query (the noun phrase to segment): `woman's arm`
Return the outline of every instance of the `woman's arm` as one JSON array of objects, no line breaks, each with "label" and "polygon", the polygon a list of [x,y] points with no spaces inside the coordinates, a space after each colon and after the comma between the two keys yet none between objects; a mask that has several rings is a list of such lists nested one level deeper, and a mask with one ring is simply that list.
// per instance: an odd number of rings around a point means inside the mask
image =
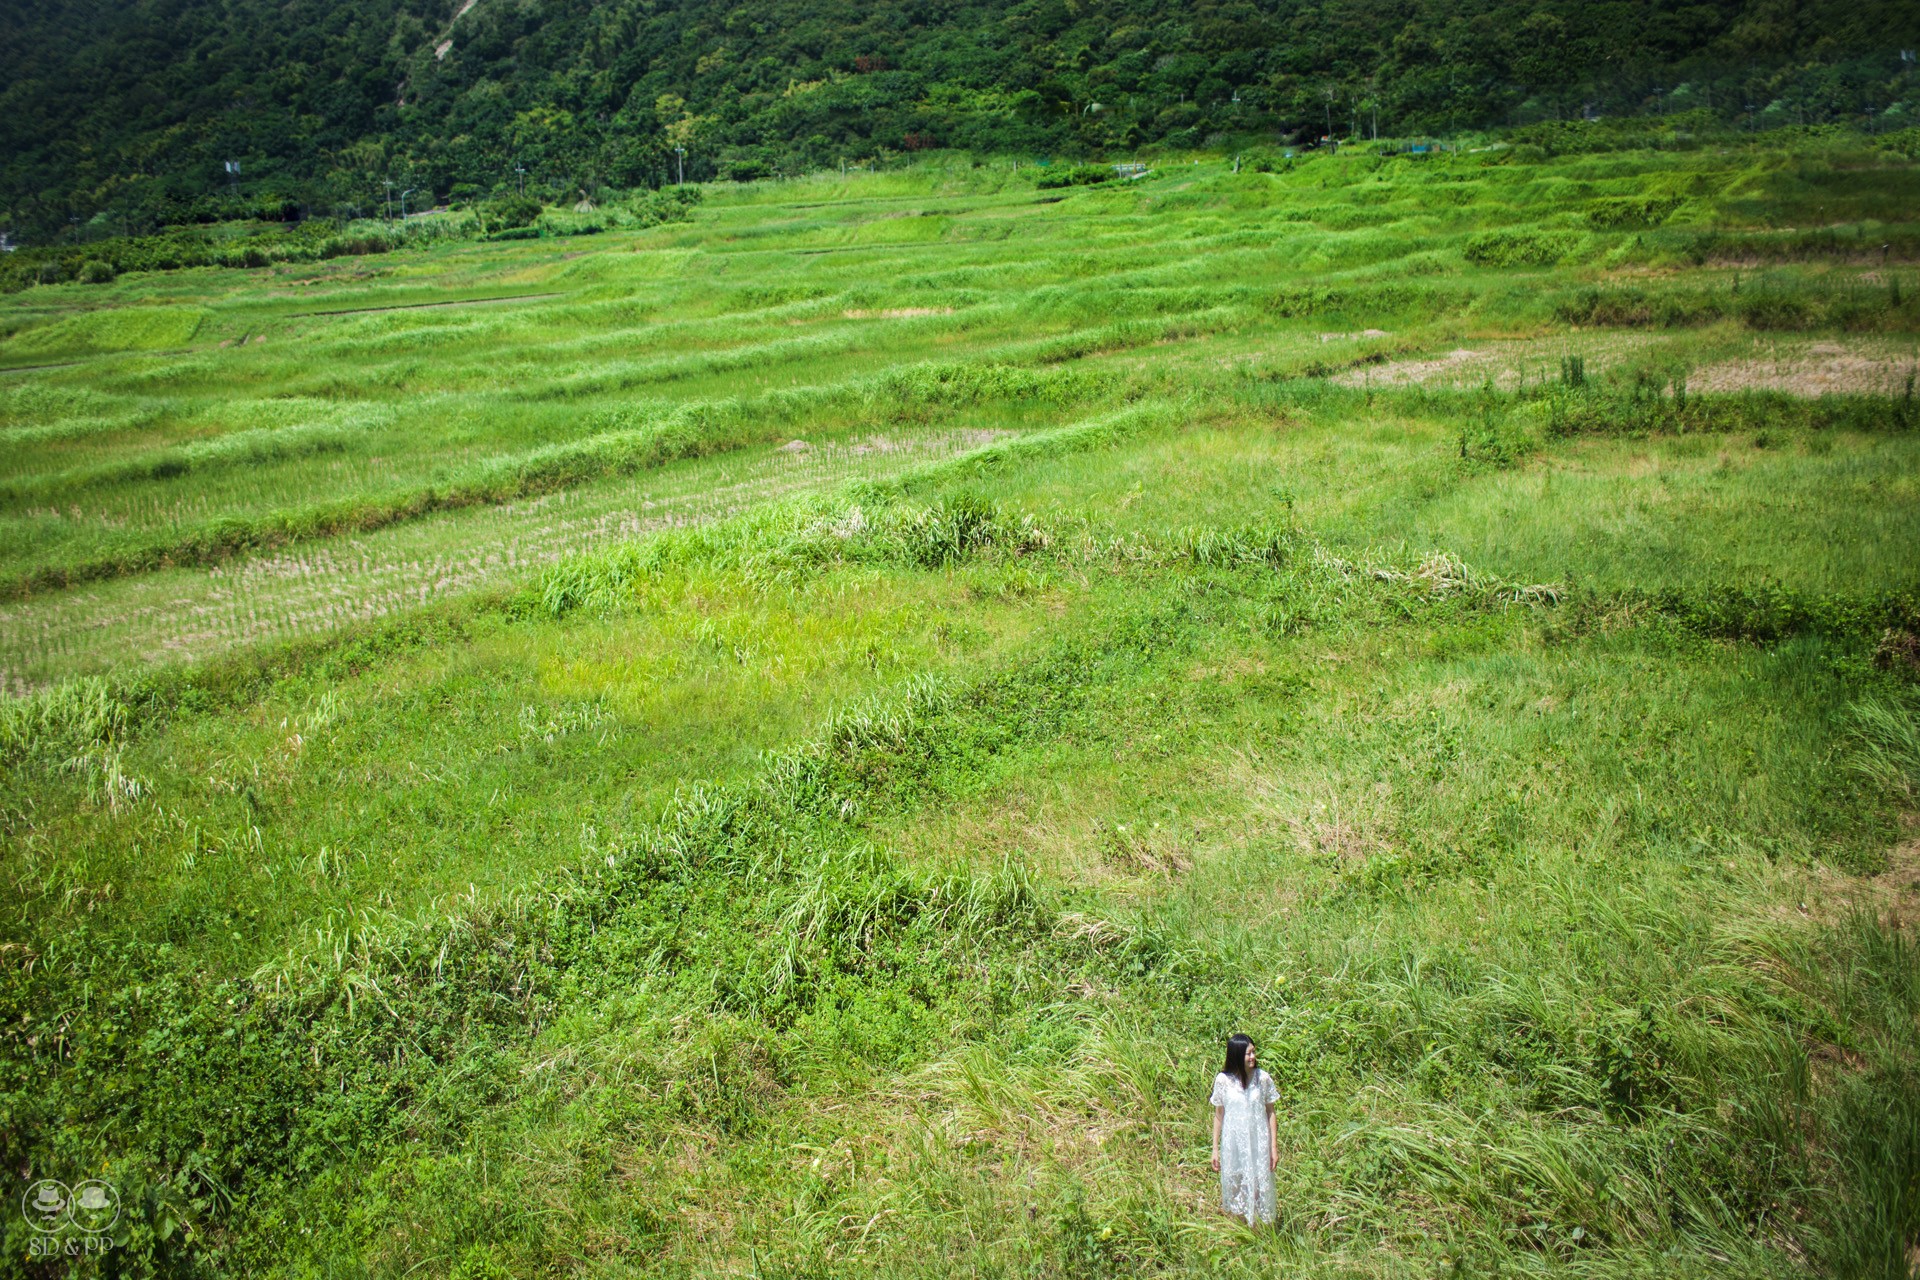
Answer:
[{"label": "woman's arm", "polygon": [[1275,1105],[1270,1103],[1266,1108],[1266,1118],[1269,1131],[1269,1160],[1270,1172],[1277,1169],[1277,1110]]},{"label": "woman's arm", "polygon": [[1224,1107],[1215,1107],[1212,1126],[1212,1152],[1211,1167],[1217,1172],[1220,1168],[1220,1141],[1224,1112]]}]

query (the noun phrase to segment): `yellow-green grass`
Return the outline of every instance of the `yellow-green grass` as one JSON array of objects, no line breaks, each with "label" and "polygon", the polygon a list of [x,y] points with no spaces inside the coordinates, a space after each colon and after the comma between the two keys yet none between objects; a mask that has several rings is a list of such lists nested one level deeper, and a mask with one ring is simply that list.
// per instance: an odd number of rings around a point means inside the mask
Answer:
[{"label": "yellow-green grass", "polygon": [[[564,241],[429,245],[378,258],[253,273],[185,272],[10,299],[0,364],[42,345],[81,362],[0,381],[8,573],[0,662],[40,692],[0,703],[0,1159],[22,1178],[109,1176],[131,1209],[115,1255],[129,1267],[256,1275],[1274,1275],[1905,1276],[1920,1233],[1913,813],[1920,790],[1914,409],[1900,380],[1830,398],[1690,387],[1695,369],[1799,360],[1823,343],[1897,367],[1915,332],[1912,302],[1859,244],[1900,240],[1913,166],[1818,138],[1770,150],[1573,157],[1317,158],[1272,175],[1181,162],[1129,187],[1049,192],[1003,161],[715,190],[687,223]],[[1251,1234],[1214,1211],[1204,1097],[1227,1032],[1250,1031],[1282,1089],[1279,1229]],[[185,353],[77,347],[117,305],[205,311]],[[1502,354],[1489,376],[1373,385],[1364,373],[1478,344]],[[220,544],[206,534],[285,511],[365,511],[378,527],[295,520]],[[25,536],[54,507],[108,531]],[[231,636],[190,639],[229,583]],[[564,296],[473,306],[348,309],[550,292]],[[649,499],[681,527],[621,527]]]},{"label": "yellow-green grass", "polygon": [[603,481],[518,502],[452,511],[357,536],[295,545],[278,555],[251,556],[226,564],[137,575],[0,604],[0,652],[8,656],[0,684],[16,694],[79,675],[208,658],[250,646],[305,639],[467,592],[510,586],[559,558],[616,541],[727,517],[760,502],[829,489],[858,478],[880,479],[924,462],[991,444],[1005,429],[897,429],[881,434],[820,434],[816,421],[807,440],[676,463],[639,476]]},{"label": "yellow-green grass", "polygon": [[[1745,295],[1735,294],[1740,267],[1665,257],[1689,244],[1728,254],[1761,231],[1743,199],[1804,188],[1809,178],[1776,155],[1575,158],[1540,167],[1493,156],[1428,164],[1372,157],[1321,160],[1275,175],[1174,166],[1142,183],[1057,196],[1034,191],[1003,165],[759,187],[700,208],[693,222],[560,243],[435,247],[389,258],[279,268],[270,273],[201,271],[66,291],[65,306],[125,299],[126,318],[88,311],[56,320],[38,297],[7,346],[29,356],[97,350],[60,334],[166,316],[194,315],[194,351],[95,357],[65,368],[15,374],[6,409],[10,571],[19,582],[54,582],[151,564],[168,543],[205,542],[220,511],[257,519],[301,496],[338,505],[367,490],[420,494],[457,470],[590,429],[596,413],[637,394],[671,404],[858,377],[917,358],[1047,360],[1145,337],[1089,332],[1114,321],[1180,318],[1175,337],[1286,374],[1520,332],[1538,335],[1517,362],[1521,377],[1551,376],[1561,355],[1587,353],[1598,373],[1614,349],[1666,371],[1739,362],[1759,341],[1749,329],[1706,347],[1662,335],[1569,333],[1561,313],[1713,321],[1770,298],[1762,322],[1910,330],[1892,264],[1849,264],[1867,253],[1833,232],[1834,267],[1786,262],[1747,272]],[[1884,231],[1868,193],[1844,184],[1852,159],[1839,157],[1816,177],[1834,189],[1830,212],[1861,246]],[[1595,212],[1629,197],[1657,204],[1662,225],[1612,224]],[[1384,329],[1389,339],[1272,360],[1324,334]],[[233,402],[242,389],[252,398],[316,401],[307,411],[249,413]],[[258,478],[257,493],[206,474],[224,456]],[[46,513],[72,510],[69,495],[113,528],[66,527]],[[63,414],[58,394],[77,388],[115,400]],[[1461,367],[1459,379],[1509,380],[1512,361]],[[127,467],[147,472],[126,495],[98,492]],[[1875,386],[1898,380],[1898,339]],[[1050,349],[1044,340],[1078,332],[1078,345]],[[1908,181],[1904,169],[1881,165],[1887,185]]]}]

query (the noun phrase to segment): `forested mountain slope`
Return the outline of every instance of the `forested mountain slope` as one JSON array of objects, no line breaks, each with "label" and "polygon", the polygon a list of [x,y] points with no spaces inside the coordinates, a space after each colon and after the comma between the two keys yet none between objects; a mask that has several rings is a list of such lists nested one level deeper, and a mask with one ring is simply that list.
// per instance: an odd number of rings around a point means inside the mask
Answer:
[{"label": "forested mountain slope", "polygon": [[[1903,118],[1918,77],[1902,51],[1920,46],[1920,7],[1891,0],[1695,4],[1677,0],[1201,0],[780,0],[743,6],[730,0],[307,0],[13,0],[0,20],[0,227],[40,238],[96,217],[115,230],[293,202],[310,209],[365,212],[385,199],[388,178],[445,197],[463,183],[485,190],[532,181],[554,191],[656,183],[672,175],[681,146],[688,177],[745,176],[935,146],[1068,154],[1162,142],[1195,147],[1216,136],[1437,131],[1599,112],[1699,109],[1752,124]],[[239,182],[227,180],[225,161],[241,162]]]}]

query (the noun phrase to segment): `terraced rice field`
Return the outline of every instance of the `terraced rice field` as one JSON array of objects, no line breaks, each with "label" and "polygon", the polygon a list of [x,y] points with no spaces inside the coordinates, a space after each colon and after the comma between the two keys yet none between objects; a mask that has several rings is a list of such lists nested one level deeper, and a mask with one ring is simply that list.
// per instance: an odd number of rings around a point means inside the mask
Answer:
[{"label": "terraced rice field", "polygon": [[672,463],[638,477],[600,481],[525,499],[437,514],[364,533],[304,542],[203,567],[175,569],[116,578],[0,604],[0,647],[20,665],[0,673],[9,692],[24,693],[61,677],[217,655],[244,646],[295,639],[399,612],[456,594],[517,583],[561,557],[650,533],[720,519],[772,499],[828,490],[853,480],[888,478],[913,465],[982,447],[1007,434],[989,429],[929,430],[897,438],[881,435],[735,451],[719,458]]},{"label": "terraced rice field", "polygon": [[[1401,158],[1367,157],[1275,175],[1174,167],[1143,182],[1062,197],[1036,193],[1003,163],[918,179],[813,180],[731,193],[702,207],[695,222],[606,239],[444,247],[421,255],[247,272],[190,272],[16,301],[0,360],[17,370],[0,383],[0,568],[17,600],[48,587],[217,561],[314,537],[357,533],[450,507],[509,502],[684,458],[766,446],[791,437],[962,423],[1018,431],[1054,412],[1308,373],[1356,388],[1549,386],[1575,357],[1596,377],[1713,392],[1906,396],[1917,348],[1901,327],[1897,269],[1839,251],[1757,267],[1748,257],[1765,233],[1722,251],[1735,265],[1677,265],[1756,189],[1795,181],[1762,161],[1689,157],[1566,161],[1546,178],[1526,164],[1490,164],[1468,175]],[[71,667],[44,654],[69,650],[35,603],[10,609],[0,651],[12,687],[86,669],[88,645],[71,646]],[[1651,182],[1690,196],[1658,229],[1562,230]],[[1782,323],[1840,309],[1850,331],[1824,338],[1782,331]],[[520,553],[487,534],[461,556]],[[1633,328],[1565,322],[1582,313],[1631,319]],[[161,638],[151,654],[202,652]]]},{"label": "terraced rice field", "polygon": [[[179,272],[0,298],[0,1161],[19,1179],[110,1180],[127,1213],[78,1273],[405,1277],[811,1275],[1840,1276],[1906,1280],[1920,1236],[1920,816],[1920,406],[1915,406],[1920,169],[1886,140],[1785,134],[1727,148],[1308,157],[1262,173],[1219,156],[1171,157],[1140,181],[1043,190],[1032,164],[947,157],[895,172],[709,188],[687,223],[499,244],[445,239],[321,266]],[[1278,1223],[1254,1232],[1219,1213],[1205,1101],[1228,1033],[1248,1031],[1279,1092]],[[0,1255],[35,1275],[25,1219],[0,1214]]]}]

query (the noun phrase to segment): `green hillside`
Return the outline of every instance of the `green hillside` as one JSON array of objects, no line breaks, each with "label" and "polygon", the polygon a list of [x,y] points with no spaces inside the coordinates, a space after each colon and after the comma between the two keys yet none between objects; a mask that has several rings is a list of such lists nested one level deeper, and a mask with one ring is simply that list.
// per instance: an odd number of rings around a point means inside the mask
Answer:
[{"label": "green hillside", "polygon": [[[383,254],[143,272],[22,289],[0,300],[0,1274],[468,1280],[537,1277],[1561,1276],[1909,1280],[1920,1224],[1920,165],[1870,139],[1783,131],[1715,148],[1310,155],[1265,171],[1182,154],[1135,181],[1059,187],[1012,161],[938,155],[892,171],[713,185],[676,220],[506,241],[426,237]],[[1256,1232],[1225,1217],[1208,1157],[1208,1089],[1231,1031],[1251,1033],[1279,1089],[1278,1223]],[[99,1233],[28,1217],[40,1179],[111,1184],[121,1217]]]},{"label": "green hillside", "polygon": [[[1163,0],[915,0],[897,3],[523,0],[365,0],[294,6],[258,0],[23,0],[0,14],[0,224],[28,238],[133,230],[258,210],[365,214],[385,205],[389,181],[439,200],[528,182],[571,203],[582,189],[657,185],[685,163],[694,179],[803,171],[935,147],[1067,156],[1245,139],[1422,133],[1604,114],[1697,111],[1746,129],[1831,122],[1910,123],[1920,15],[1897,1],[1692,4],[1666,0],[1589,4],[1527,0],[1267,0],[1176,4]],[[230,186],[224,162],[243,166]]]}]

